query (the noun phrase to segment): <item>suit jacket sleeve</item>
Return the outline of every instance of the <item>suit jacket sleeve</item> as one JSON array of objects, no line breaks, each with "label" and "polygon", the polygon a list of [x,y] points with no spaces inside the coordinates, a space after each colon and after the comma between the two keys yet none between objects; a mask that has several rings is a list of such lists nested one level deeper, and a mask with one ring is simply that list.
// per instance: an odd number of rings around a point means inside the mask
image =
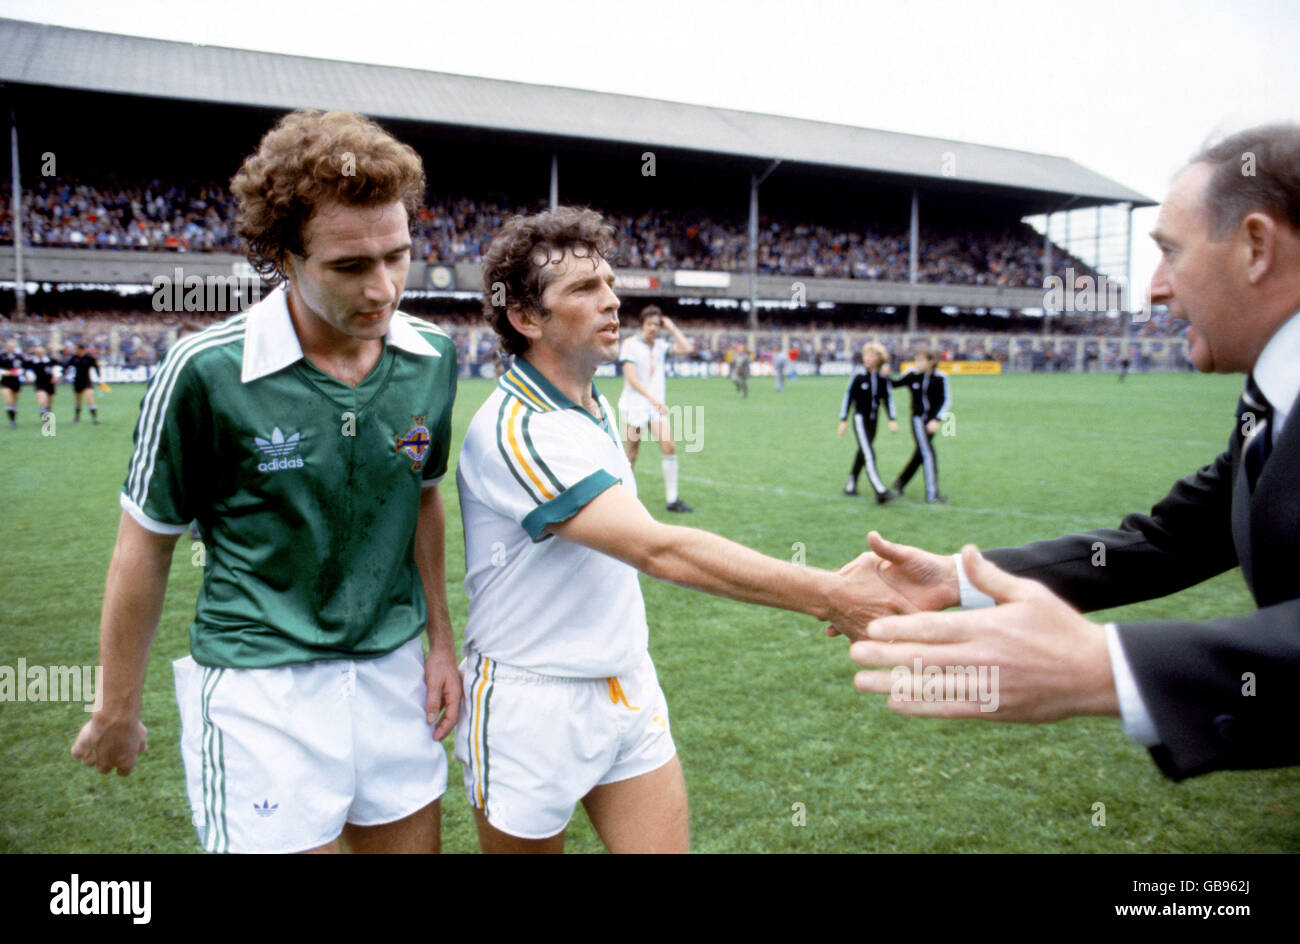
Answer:
[{"label": "suit jacket sleeve", "polygon": [[1118,624],[1120,640],[1162,743],[1150,749],[1153,759],[1166,776],[1178,780],[1219,769],[1250,769],[1300,764],[1300,741],[1294,734],[1295,703],[1293,693],[1300,688],[1300,598],[1242,615],[1203,622],[1164,621]]}]

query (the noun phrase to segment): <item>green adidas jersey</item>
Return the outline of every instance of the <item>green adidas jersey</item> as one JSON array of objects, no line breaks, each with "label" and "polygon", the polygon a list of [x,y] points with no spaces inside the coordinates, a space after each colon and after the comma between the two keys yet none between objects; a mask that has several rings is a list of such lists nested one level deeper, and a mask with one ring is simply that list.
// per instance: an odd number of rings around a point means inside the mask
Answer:
[{"label": "green adidas jersey", "polygon": [[190,633],[192,656],[203,665],[248,668],[385,655],[425,629],[428,608],[412,552],[422,487],[436,486],[447,470],[457,372],[454,343],[434,324],[395,313],[379,362],[359,386],[351,387],[315,368],[302,356],[283,288],[243,313],[175,344],[146,391],[121,505],[141,526],[159,533],[183,533],[196,520],[206,543],[204,577]]}]

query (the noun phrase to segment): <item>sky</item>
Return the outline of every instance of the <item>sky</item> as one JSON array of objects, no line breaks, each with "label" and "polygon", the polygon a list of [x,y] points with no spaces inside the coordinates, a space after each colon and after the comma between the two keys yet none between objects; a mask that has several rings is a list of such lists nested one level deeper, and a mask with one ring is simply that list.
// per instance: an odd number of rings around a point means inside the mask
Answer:
[{"label": "sky", "polygon": [[[384,0],[378,3],[229,0],[221,2],[62,0],[0,0],[0,16],[142,36],[614,92],[939,137],[1065,156],[1159,201],[1172,175],[1207,138],[1268,121],[1300,119],[1300,0],[1093,0],[1087,3],[1017,0],[892,0],[785,0],[583,0]],[[1148,237],[1157,210],[1135,212],[1133,287],[1143,289],[1158,257]]]}]

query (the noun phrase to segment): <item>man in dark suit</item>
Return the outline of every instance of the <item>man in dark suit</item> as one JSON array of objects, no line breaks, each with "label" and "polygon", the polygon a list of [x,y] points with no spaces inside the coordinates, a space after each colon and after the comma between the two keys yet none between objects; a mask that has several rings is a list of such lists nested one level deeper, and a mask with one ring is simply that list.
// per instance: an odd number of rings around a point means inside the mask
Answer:
[{"label": "man in dark suit", "polygon": [[[898,667],[857,673],[860,690],[891,695],[890,707],[899,713],[1045,722],[1080,714],[1120,715],[1127,734],[1149,748],[1164,774],[1176,780],[1214,770],[1284,766],[1300,763],[1293,694],[1300,686],[1300,470],[1300,420],[1288,419],[1300,406],[1300,125],[1252,128],[1203,151],[1175,178],[1152,235],[1163,255],[1151,283],[1151,300],[1188,322],[1191,358],[1200,371],[1249,373],[1227,450],[1210,464],[1181,480],[1149,513],[1128,515],[1119,527],[980,554],[972,545],[950,558],[870,537],[879,573],[924,610],[963,604],[966,613],[923,613],[877,620],[850,652],[859,665]],[[1253,613],[1198,623],[1177,620],[1098,626],[1078,613],[1161,597],[1239,565],[1259,608]],[[992,699],[977,700],[933,680],[966,664],[998,671]]]}]

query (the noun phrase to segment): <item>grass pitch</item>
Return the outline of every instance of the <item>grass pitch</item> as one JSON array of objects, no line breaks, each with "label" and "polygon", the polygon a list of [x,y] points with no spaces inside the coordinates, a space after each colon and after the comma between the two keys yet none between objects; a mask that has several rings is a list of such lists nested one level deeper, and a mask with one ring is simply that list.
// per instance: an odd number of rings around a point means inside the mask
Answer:
[{"label": "grass pitch", "polygon": [[[1217,773],[1180,784],[1168,783],[1111,719],[1084,719],[1036,727],[902,718],[855,691],[844,639],[827,639],[812,619],[710,597],[643,578],[654,657],[673,712],[673,728],[690,790],[693,848],[702,852],[1257,852],[1300,851],[1300,770]],[[1116,523],[1125,512],[1149,508],[1176,478],[1211,460],[1226,444],[1241,378],[1172,375],[1011,376],[953,378],[955,435],[936,437],[941,486],[952,506],[926,506],[919,475],[904,499],[885,507],[840,495],[853,452],[852,438],[834,435],[844,379],[802,378],[776,393],[770,380],[754,380],[746,401],[724,380],[675,380],[669,403],[701,408],[696,452],[680,446],[681,496],[698,510],[672,522],[706,528],[785,560],[802,553],[809,565],[834,569],[864,549],[867,530],[943,552],[972,541],[988,548]],[[24,388],[18,431],[0,429],[0,477],[7,498],[0,524],[0,665],[94,665],[103,583],[119,515],[118,500],[143,387],[120,386],[100,399],[103,425],[72,424],[72,391],[59,388],[56,436],[42,436],[31,389]],[[67,748],[87,716],[80,703],[0,702],[0,852],[198,852],[185,794],[169,661],[184,655],[200,575],[186,537],[178,544],[164,613],[152,654],[143,702],[151,749],[129,778],[103,777],[70,759]],[[1208,618],[1254,607],[1238,572],[1170,597],[1095,616],[1102,619]],[[450,787],[444,799],[444,850],[465,853],[477,848],[459,765],[451,758]],[[448,486],[448,574],[453,622],[465,623],[464,560],[455,489]],[[876,444],[882,474],[890,481],[911,454],[906,404],[900,397],[901,432],[892,437],[882,423]],[[666,519],[657,449],[647,444],[636,467],[641,498],[656,516]],[[488,381],[466,381],[456,406],[456,445],[474,411],[491,390]],[[568,831],[570,852],[602,848],[579,808]],[[1094,825],[1097,802],[1104,804],[1105,826]],[[616,401],[617,381],[601,388]]]}]

